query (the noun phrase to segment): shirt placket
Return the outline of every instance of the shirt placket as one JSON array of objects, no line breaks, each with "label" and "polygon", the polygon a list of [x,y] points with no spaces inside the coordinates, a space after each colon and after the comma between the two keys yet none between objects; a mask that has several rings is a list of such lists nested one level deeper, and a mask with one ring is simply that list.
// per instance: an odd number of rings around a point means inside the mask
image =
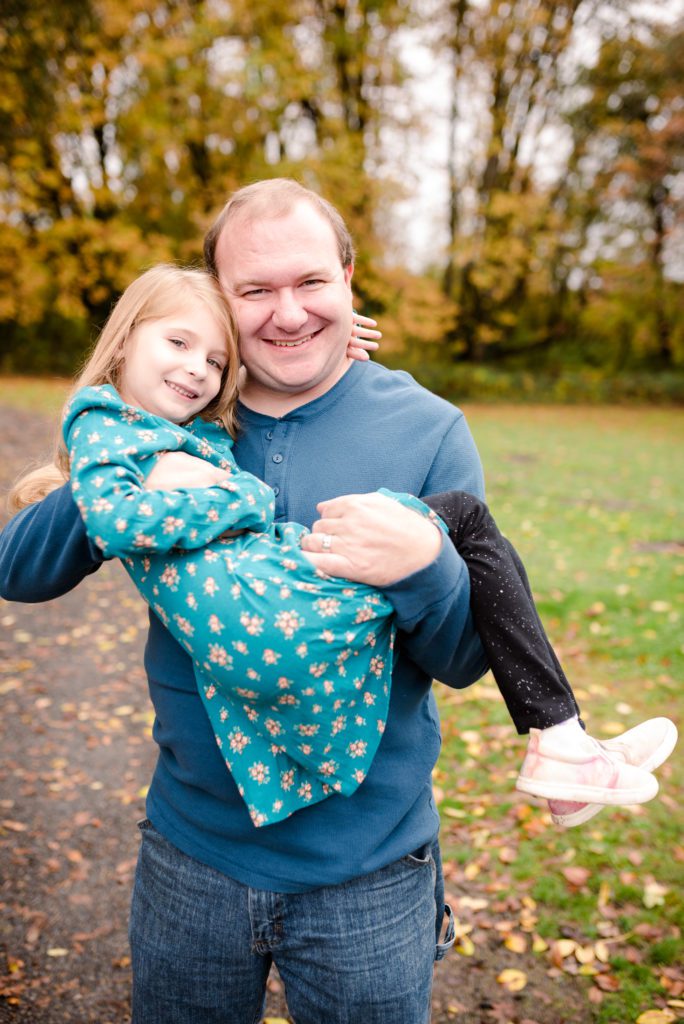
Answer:
[{"label": "shirt placket", "polygon": [[266,454],[264,472],[264,481],[273,489],[276,499],[276,520],[283,518],[287,476],[290,468],[293,443],[297,425],[291,421],[279,420],[274,424],[267,427],[264,434],[266,449]]}]

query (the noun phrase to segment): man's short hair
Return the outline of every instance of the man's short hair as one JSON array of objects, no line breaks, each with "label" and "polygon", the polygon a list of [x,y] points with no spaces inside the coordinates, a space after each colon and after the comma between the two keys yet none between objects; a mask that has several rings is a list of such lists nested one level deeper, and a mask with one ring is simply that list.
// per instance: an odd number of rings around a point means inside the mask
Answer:
[{"label": "man's short hair", "polygon": [[204,244],[204,256],[206,269],[217,278],[216,249],[220,237],[228,222],[239,215],[244,215],[251,220],[263,217],[275,217],[287,214],[297,202],[304,200],[308,202],[330,223],[336,238],[340,261],[344,269],[354,262],[354,247],[350,233],[342,217],[334,206],[315,192],[303,186],[293,179],[275,178],[260,181],[235,191],[205,235]]}]

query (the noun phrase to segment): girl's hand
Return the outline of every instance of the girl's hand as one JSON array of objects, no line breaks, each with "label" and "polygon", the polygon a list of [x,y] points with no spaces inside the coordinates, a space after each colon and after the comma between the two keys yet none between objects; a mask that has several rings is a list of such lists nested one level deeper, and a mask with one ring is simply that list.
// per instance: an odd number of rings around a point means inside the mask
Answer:
[{"label": "girl's hand", "polygon": [[352,327],[352,333],[347,350],[347,357],[361,361],[366,361],[370,358],[369,352],[377,350],[379,346],[375,339],[379,339],[383,336],[380,331],[374,329],[378,323],[373,319],[354,312],[354,321]]},{"label": "girl's hand", "polygon": [[147,490],[165,490],[172,491],[181,488],[202,488],[215,486],[223,482],[228,476],[227,472],[214,466],[207,461],[184,452],[167,452],[159,457],[154,467],[146,479],[144,485]]}]

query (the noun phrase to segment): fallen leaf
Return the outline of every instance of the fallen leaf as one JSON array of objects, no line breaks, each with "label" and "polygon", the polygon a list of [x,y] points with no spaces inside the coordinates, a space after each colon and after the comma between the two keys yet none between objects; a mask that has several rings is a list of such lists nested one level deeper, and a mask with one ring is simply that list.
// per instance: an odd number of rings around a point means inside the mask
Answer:
[{"label": "fallen leaf", "polygon": [[578,944],[574,940],[568,939],[560,939],[554,941],[551,946],[551,958],[555,966],[562,967],[562,963],[565,958],[573,954]]},{"label": "fallen leaf", "polygon": [[459,819],[467,817],[467,812],[461,808],[445,807],[442,811],[445,815],[451,818]]},{"label": "fallen leaf", "polygon": [[611,992],[618,991],[621,987],[619,979],[615,975],[607,974],[598,974],[594,980],[594,984],[604,991]]},{"label": "fallen leaf", "polygon": [[517,992],[522,990],[527,984],[527,975],[523,971],[513,968],[509,968],[502,971],[497,978],[497,982],[511,992]]},{"label": "fallen leaf", "polygon": [[636,1024],[670,1024],[677,1020],[678,1015],[669,1009],[653,1009],[643,1012],[636,1020]]},{"label": "fallen leaf", "polygon": [[607,963],[610,958],[610,951],[606,942],[599,940],[594,945],[594,949],[596,957],[601,963]]},{"label": "fallen leaf", "polygon": [[600,883],[597,905],[599,909],[602,910],[609,904],[611,895],[611,888],[609,883],[605,880]]},{"label": "fallen leaf", "polygon": [[458,906],[465,909],[466,908],[475,911],[485,909],[489,904],[489,900],[482,898],[474,898],[466,896],[458,897]]},{"label": "fallen leaf", "polygon": [[656,881],[648,881],[644,887],[643,903],[648,909],[664,904],[665,896],[669,890]]},{"label": "fallen leaf", "polygon": [[504,944],[506,948],[515,953],[524,953],[527,949],[527,941],[526,937],[518,933],[511,933],[505,940]]},{"label": "fallen leaf", "polygon": [[63,957],[69,955],[69,950],[65,948],[58,947],[54,947],[47,950],[47,956],[55,958],[58,957]]},{"label": "fallen leaf", "polygon": [[591,873],[589,869],[578,866],[569,866],[569,867],[562,869],[562,874],[571,885],[579,887],[585,884],[591,876]]}]

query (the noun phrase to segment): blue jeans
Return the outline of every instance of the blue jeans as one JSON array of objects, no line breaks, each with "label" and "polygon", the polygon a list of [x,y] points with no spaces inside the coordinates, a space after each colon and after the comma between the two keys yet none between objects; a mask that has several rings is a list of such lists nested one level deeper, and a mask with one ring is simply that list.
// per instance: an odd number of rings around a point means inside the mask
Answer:
[{"label": "blue jeans", "polygon": [[285,988],[289,1012],[297,1024],[425,1024],[429,1021],[433,963],[451,942],[451,937],[435,952],[435,888],[437,869],[430,847],[375,872],[348,882],[304,893],[286,894],[249,888],[180,852],[145,820],[132,902],[130,933],[133,973],[133,1024],[257,1024],[263,1015],[266,982],[272,962],[276,964]]}]

